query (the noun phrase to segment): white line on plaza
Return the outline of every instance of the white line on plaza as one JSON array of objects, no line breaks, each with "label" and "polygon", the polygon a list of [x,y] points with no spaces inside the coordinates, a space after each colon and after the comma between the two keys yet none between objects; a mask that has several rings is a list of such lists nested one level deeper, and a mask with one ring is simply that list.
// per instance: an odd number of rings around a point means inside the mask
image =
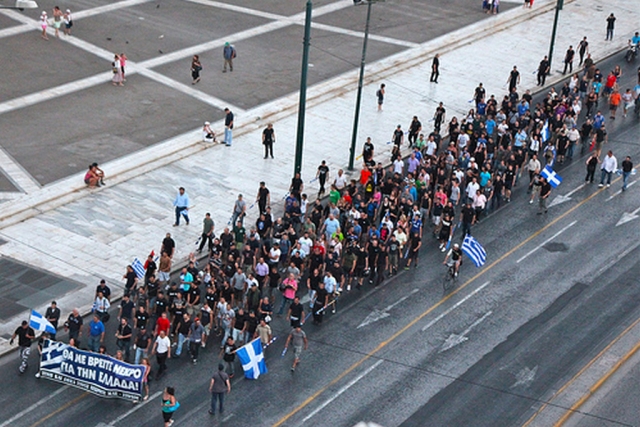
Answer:
[{"label": "white line on plaza", "polygon": [[299,425],[303,425],[310,419],[331,403],[342,394],[359,381],[372,371],[384,361],[379,359],[378,361],[355,378],[347,384],[340,389],[328,399],[324,402],[317,408],[304,418]]},{"label": "white line on plaza", "polygon": [[[364,33],[362,32],[345,29],[329,25],[318,23],[312,23],[312,28],[313,28],[330,32],[347,35],[359,38],[364,38]],[[402,40],[373,34],[369,34],[369,39],[395,45],[403,46],[411,48],[419,48],[420,44],[412,42]]]},{"label": "white line on plaza", "polygon": [[551,237],[540,244],[519,259],[518,259],[516,263],[519,263],[549,242],[577,223],[577,221],[574,221],[568,225],[555,234]]},{"label": "white line on plaza", "polygon": [[63,386],[59,388],[59,389],[38,401],[33,404],[22,411],[14,415],[14,416],[0,424],[0,427],[5,427],[10,425],[14,422],[43,404],[50,400],[64,391],[65,391],[69,388],[67,386]]},{"label": "white line on plaza", "polygon": [[144,406],[148,403],[154,400],[161,395],[164,391],[158,391],[149,397],[149,399],[141,402],[137,404],[131,409],[118,417],[109,423],[108,426],[113,426],[119,422],[123,420]]},{"label": "white line on plaza", "polygon": [[114,11],[120,9],[146,3],[153,1],[154,0],[126,0],[118,2],[75,12],[72,11],[72,16],[74,20],[79,19],[85,18],[108,12]]},{"label": "white line on plaza", "polygon": [[[607,197],[606,201],[609,201],[618,195],[622,193],[622,190],[621,189],[613,193],[608,199]],[[632,181],[627,185],[627,189],[636,183],[638,181]]]},{"label": "white line on plaza", "polygon": [[459,301],[451,307],[442,313],[422,328],[421,331],[424,332],[451,312],[480,291],[490,284],[490,281],[487,281],[479,287]]},{"label": "white line on plaza", "polygon": [[0,167],[6,176],[20,189],[27,193],[32,193],[39,190],[41,187],[39,183],[17,162],[2,148],[0,146]]},{"label": "white line on plaza", "polygon": [[141,75],[149,78],[157,82],[165,85],[180,92],[184,93],[189,96],[221,110],[227,107],[231,109],[236,115],[240,115],[244,113],[244,110],[229,103],[221,99],[209,95],[201,91],[194,89],[192,86],[183,84],[152,70],[141,68],[137,71]]},{"label": "white line on plaza", "polygon": [[9,37],[33,30],[36,28],[34,25],[27,24],[23,24],[21,25],[15,26],[7,28],[0,30],[0,39],[2,38]]}]

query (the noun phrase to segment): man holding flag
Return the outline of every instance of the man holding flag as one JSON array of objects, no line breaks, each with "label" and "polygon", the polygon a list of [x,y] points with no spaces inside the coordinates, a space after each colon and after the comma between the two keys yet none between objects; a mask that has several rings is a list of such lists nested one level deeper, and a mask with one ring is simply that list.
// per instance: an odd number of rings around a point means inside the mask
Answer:
[{"label": "man holding flag", "polygon": [[551,185],[544,176],[541,176],[539,182],[540,187],[539,202],[539,210],[536,214],[540,215],[544,212],[546,215],[548,210],[547,205],[547,201],[551,193]]},{"label": "man holding flag", "polygon": [[242,365],[245,376],[248,379],[258,379],[261,374],[265,374],[268,372],[264,358],[262,343],[259,338],[257,338],[243,346],[235,351]]}]

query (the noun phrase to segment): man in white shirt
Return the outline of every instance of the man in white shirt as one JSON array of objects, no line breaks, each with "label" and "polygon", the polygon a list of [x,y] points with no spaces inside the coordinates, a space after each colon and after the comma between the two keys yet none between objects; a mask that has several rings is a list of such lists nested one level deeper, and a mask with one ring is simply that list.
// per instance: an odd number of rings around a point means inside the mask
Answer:
[{"label": "man in white shirt", "polygon": [[607,182],[606,186],[610,187],[611,180],[613,172],[617,169],[617,159],[613,155],[612,151],[610,149],[602,162],[601,171],[601,181],[598,187],[604,187],[604,181],[607,176]]},{"label": "man in white shirt", "polygon": [[468,144],[470,139],[469,135],[464,132],[461,132],[458,137],[457,140],[457,144],[460,151],[464,151],[464,149],[467,145]]},{"label": "man in white shirt", "polygon": [[268,264],[273,265],[277,266],[279,262],[281,254],[281,250],[277,241],[270,250],[269,253],[269,257]]},{"label": "man in white shirt", "polygon": [[475,177],[473,177],[471,182],[469,182],[466,189],[466,193],[468,200],[469,200],[471,204],[476,194],[480,187]]},{"label": "man in white shirt", "polygon": [[156,355],[157,362],[159,366],[159,369],[156,375],[156,379],[160,378],[164,372],[167,368],[166,363],[167,358],[171,357],[171,343],[169,337],[166,336],[166,332],[162,329],[155,341],[152,351],[152,354]]},{"label": "man in white shirt", "polygon": [[429,156],[435,156],[436,151],[437,149],[437,145],[434,140],[434,136],[430,135],[426,145],[426,155]]},{"label": "man in white shirt", "polygon": [[313,245],[313,240],[309,237],[309,233],[305,232],[303,236],[298,241],[300,244],[302,251],[306,254],[310,254],[311,250],[311,248]]},{"label": "man in white shirt", "polygon": [[397,173],[402,177],[403,176],[404,162],[399,154],[395,160],[394,159],[393,166],[394,174]]},{"label": "man in white shirt", "polygon": [[344,174],[344,170],[340,169],[334,181],[334,186],[341,192],[343,191],[347,184],[347,178]]}]

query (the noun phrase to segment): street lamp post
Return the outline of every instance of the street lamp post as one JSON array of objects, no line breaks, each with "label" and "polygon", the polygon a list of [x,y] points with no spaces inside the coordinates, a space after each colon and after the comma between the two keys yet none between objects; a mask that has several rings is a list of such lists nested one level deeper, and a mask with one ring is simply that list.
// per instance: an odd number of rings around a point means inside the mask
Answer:
[{"label": "street lamp post", "polygon": [[303,151],[304,132],[306,101],[307,79],[309,56],[310,37],[312,13],[312,0],[308,0],[306,4],[305,29],[304,32],[303,51],[301,77],[298,116],[297,134],[294,165],[294,175],[301,172],[302,155]]},{"label": "street lamp post", "polygon": [[554,46],[556,35],[557,26],[559,15],[559,11],[562,10],[564,0],[557,0],[555,11],[554,21],[553,26],[548,58],[549,64],[549,73],[551,73],[551,67],[553,55]]},{"label": "street lamp post", "polygon": [[[374,1],[370,0],[367,3],[367,13],[364,38],[358,85],[354,121],[348,168],[352,172],[354,169],[354,165],[359,119],[361,104],[362,91],[366,57],[366,53],[369,31],[371,8]],[[360,0],[353,0],[356,4],[360,3]]]}]

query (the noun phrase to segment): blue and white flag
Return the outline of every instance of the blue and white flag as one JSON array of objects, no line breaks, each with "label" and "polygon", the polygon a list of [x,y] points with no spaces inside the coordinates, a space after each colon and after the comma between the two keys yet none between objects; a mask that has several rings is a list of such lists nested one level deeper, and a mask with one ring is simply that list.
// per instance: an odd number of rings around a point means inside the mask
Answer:
[{"label": "blue and white flag", "polygon": [[547,119],[544,124],[541,133],[541,138],[543,143],[550,139],[551,135],[551,132],[549,128],[548,121]]},{"label": "blue and white flag", "polygon": [[555,188],[559,185],[560,185],[562,181],[562,177],[560,177],[548,164],[540,173],[540,175],[546,179],[553,188]]},{"label": "blue and white flag", "polygon": [[131,266],[139,279],[144,277],[146,271],[142,262],[136,257],[131,265]]},{"label": "blue and white flag", "polygon": [[465,254],[475,263],[476,267],[480,267],[485,264],[486,258],[486,253],[483,247],[470,235],[466,235],[462,244],[461,248],[464,254]]},{"label": "blue and white flag", "polygon": [[43,316],[39,313],[32,309],[30,317],[29,326],[36,331],[46,332],[52,334],[56,334],[56,328]]},{"label": "blue and white flag", "polygon": [[236,352],[236,354],[240,360],[245,374],[245,378],[250,379],[258,379],[261,374],[265,374],[268,372],[265,361],[261,342],[259,338],[258,338],[240,348]]}]

